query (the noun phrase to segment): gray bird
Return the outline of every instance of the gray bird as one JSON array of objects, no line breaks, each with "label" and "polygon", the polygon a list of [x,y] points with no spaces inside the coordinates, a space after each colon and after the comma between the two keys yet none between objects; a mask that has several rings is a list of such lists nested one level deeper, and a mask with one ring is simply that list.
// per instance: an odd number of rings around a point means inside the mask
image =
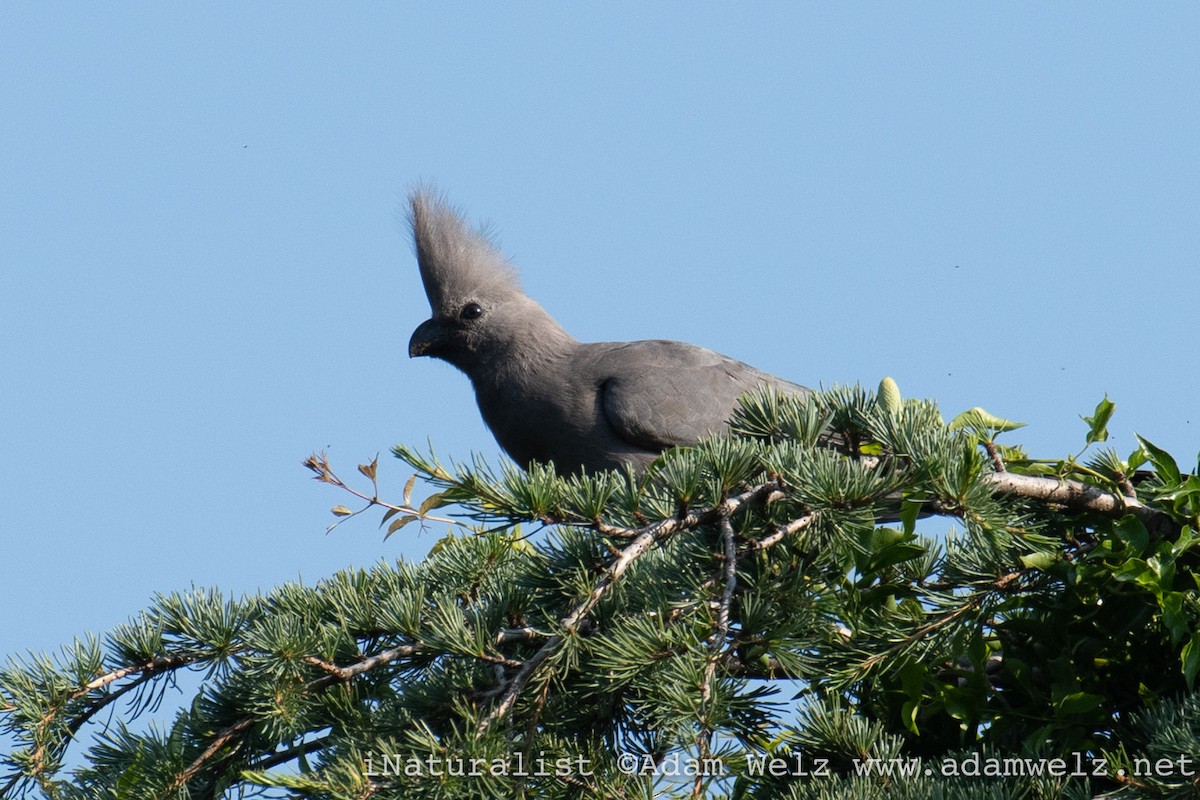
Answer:
[{"label": "gray bird", "polygon": [[417,189],[411,196],[411,223],[419,269],[433,316],[415,329],[409,344],[409,355],[438,357],[461,369],[472,382],[482,417],[503,449],[523,468],[534,462],[551,462],[560,475],[632,465],[641,470],[668,447],[694,444],[707,435],[724,431],[741,395],[765,383],[792,394],[812,391],[702,347],[666,340],[584,343],[573,338],[536,302],[523,292],[514,269],[491,241],[431,191]]}]

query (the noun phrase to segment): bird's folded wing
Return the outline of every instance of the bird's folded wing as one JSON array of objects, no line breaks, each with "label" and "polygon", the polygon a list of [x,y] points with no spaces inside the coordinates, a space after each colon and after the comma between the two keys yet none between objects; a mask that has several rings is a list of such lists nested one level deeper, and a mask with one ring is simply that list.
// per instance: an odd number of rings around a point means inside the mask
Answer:
[{"label": "bird's folded wing", "polygon": [[690,445],[711,434],[724,431],[741,395],[764,383],[781,384],[803,390],[713,351],[679,342],[655,340],[624,343],[607,343],[591,345],[592,368],[600,379],[602,412],[617,436],[634,445],[651,450],[659,450],[678,445]]}]

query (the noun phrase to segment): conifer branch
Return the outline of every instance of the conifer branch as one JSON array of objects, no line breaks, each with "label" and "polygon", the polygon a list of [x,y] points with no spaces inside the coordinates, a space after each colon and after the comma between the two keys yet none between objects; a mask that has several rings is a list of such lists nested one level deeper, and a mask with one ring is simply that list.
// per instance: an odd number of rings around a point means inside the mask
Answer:
[{"label": "conifer branch", "polygon": [[995,442],[990,440],[984,440],[983,445],[991,460],[994,468],[997,473],[1003,473],[1007,471],[1006,466]]},{"label": "conifer branch", "polygon": [[[157,657],[144,664],[120,668],[100,676],[86,684],[67,698],[66,704],[85,698],[89,694],[131,675],[137,676],[134,680],[96,698],[81,712],[68,721],[65,729],[69,738],[73,738],[84,725],[107,706],[159,675],[201,659],[177,654]],[[29,760],[36,765],[35,771],[43,771],[47,748],[44,742],[46,730],[58,716],[57,707],[46,712],[38,722],[34,739],[43,743],[37,745],[30,754]],[[0,790],[0,796],[5,796],[22,778],[22,774],[16,774]]]},{"label": "conifer branch", "polygon": [[327,735],[322,738],[306,741],[282,751],[266,754],[249,765],[248,769],[264,771],[325,748],[330,744],[331,736]]},{"label": "conifer branch", "polygon": [[679,531],[693,528],[720,516],[727,517],[745,505],[765,499],[777,487],[772,483],[761,485],[725,501],[714,508],[702,512],[692,511],[680,516],[655,522],[643,527],[630,544],[620,551],[584,601],[577,606],[560,623],[564,632],[553,635],[513,676],[497,704],[478,726],[480,735],[486,732],[495,721],[507,716],[511,711],[520,693],[534,672],[565,643],[567,635],[574,633],[584,619],[634,562],[651,549],[655,542],[669,537]]},{"label": "conifer branch", "polygon": [[[737,586],[737,555],[735,533],[728,514],[720,514],[718,521],[723,552],[722,563],[723,587],[717,606],[716,622],[713,632],[708,639],[709,652],[706,658],[704,677],[700,689],[700,729],[698,737],[698,752],[703,763],[710,757],[713,731],[710,716],[714,684],[719,663],[725,655],[727,649],[733,597]],[[705,781],[703,771],[698,771],[693,784],[692,797],[698,800],[703,796]]]},{"label": "conifer branch", "polygon": [[[906,401],[885,408],[866,392],[845,389],[748,414],[740,441],[714,440],[671,453],[649,477],[609,474],[565,478],[547,467],[492,471],[480,460],[454,474],[416,458],[414,466],[442,491],[426,502],[389,504],[375,497],[375,460],[358,468],[373,484],[357,496],[400,514],[455,502],[483,525],[443,541],[427,561],[348,570],[313,587],[289,584],[257,604],[225,604],[213,595],[177,596],[112,636],[115,658],[90,645],[67,650],[66,666],[47,656],[0,671],[0,720],[23,748],[6,755],[0,797],[22,790],[73,800],[121,793],[165,770],[176,789],[288,787],[299,797],[404,792],[423,778],[384,769],[386,785],[360,781],[354,755],[392,746],[388,760],[494,755],[509,737],[520,753],[577,751],[598,767],[597,777],[553,776],[591,795],[617,798],[640,779],[615,769],[605,752],[628,743],[655,763],[684,754],[707,758],[794,727],[797,741],[816,752],[953,754],[954,748],[1041,747],[1054,730],[1053,748],[1137,757],[1175,747],[1172,736],[1200,727],[1200,610],[1193,587],[1200,579],[1195,534],[1181,523],[1200,516],[1200,482],[1149,442],[1126,463],[1112,452],[1086,466],[1068,460],[1032,462],[986,442],[1006,421],[963,435],[929,403]],[[99,732],[73,787],[62,763],[68,741],[118,697],[135,697],[130,716],[156,703],[174,668],[232,655],[170,732]],[[769,798],[776,787],[743,772],[675,786],[695,799],[746,787],[746,797]],[[804,697],[790,721],[752,678],[792,681]],[[540,791],[537,778],[490,775],[489,794],[515,796]],[[813,433],[832,423],[868,453],[822,450]],[[563,526],[519,542],[486,529],[527,520]],[[961,533],[943,539],[928,536],[919,520],[938,514],[968,521]],[[1135,495],[1128,473],[1149,457],[1159,477]],[[444,794],[471,793],[473,778],[447,772]],[[1164,795],[1184,786],[1155,778],[1134,787]],[[340,483],[321,455],[310,465],[326,483]],[[959,799],[965,794],[934,775],[929,789]],[[1126,675],[1145,675],[1149,692],[1131,692]],[[301,776],[293,768],[309,753],[319,753]],[[1111,791],[1122,781],[1091,784],[1091,793]],[[803,553],[775,545],[804,537]],[[1069,478],[1042,477],[1049,463]],[[1104,613],[1139,624],[1112,626]],[[1074,681],[1065,698],[1060,672]]]},{"label": "conifer branch", "polygon": [[798,532],[812,525],[820,517],[821,511],[814,511],[784,524],[777,525],[772,533],[753,542],[749,549],[753,551],[760,551],[769,548],[788,536]]},{"label": "conifer branch", "polygon": [[1168,529],[1174,524],[1169,515],[1145,505],[1138,499],[1109,492],[1079,481],[1058,478],[1022,475],[1009,472],[995,472],[981,476],[981,481],[990,486],[996,494],[1017,496],[1063,506],[1078,511],[1088,511],[1118,517],[1132,513],[1153,530]]},{"label": "conifer branch", "polygon": [[[310,656],[304,660],[316,666],[329,674],[305,684],[306,691],[314,692],[323,690],[331,686],[347,682],[360,675],[403,657],[411,656],[420,648],[416,645],[402,645],[382,652],[347,667],[341,667]],[[172,784],[172,790],[178,790],[184,786],[213,760],[222,749],[253,726],[256,717],[246,715],[219,732],[205,749],[191,764],[178,774]]]},{"label": "conifer branch", "polygon": [[400,658],[410,657],[420,651],[421,644],[408,644],[388,649],[349,666],[341,667],[314,659],[305,659],[319,666],[329,674],[308,683],[306,689],[313,692],[335,684],[347,682],[362,674],[385,665]]},{"label": "conifer branch", "polygon": [[734,529],[728,515],[720,515],[719,520],[723,550],[723,571],[724,585],[718,609],[717,626],[714,636],[715,641],[718,636],[722,639],[728,635],[730,625],[732,600],[737,586],[737,555]]},{"label": "conifer branch", "polygon": [[222,749],[239,735],[247,730],[253,725],[254,717],[246,716],[220,731],[206,749],[187,767],[178,774],[171,785],[171,791],[177,791],[182,788],[206,766]]},{"label": "conifer branch", "polygon": [[1024,571],[1014,571],[1001,576],[981,589],[964,598],[962,603],[952,610],[939,616],[900,639],[887,649],[873,655],[860,664],[857,673],[864,675],[879,664],[904,652],[907,648],[931,634],[979,608],[987,596],[993,592],[1009,592],[1012,586],[1022,575]]}]

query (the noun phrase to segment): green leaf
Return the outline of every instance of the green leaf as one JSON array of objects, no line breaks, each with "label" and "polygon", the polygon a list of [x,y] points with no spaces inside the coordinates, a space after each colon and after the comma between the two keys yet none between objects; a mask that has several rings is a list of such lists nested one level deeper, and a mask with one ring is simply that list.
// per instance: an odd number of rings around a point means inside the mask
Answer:
[{"label": "green leaf", "polygon": [[1200,535],[1189,526],[1185,526],[1181,529],[1179,539],[1172,545],[1170,551],[1172,557],[1177,557],[1193,547],[1200,542]]},{"label": "green leaf", "polygon": [[957,687],[946,687],[942,693],[942,699],[947,713],[952,717],[964,722],[968,722],[978,719],[980,712],[980,697],[976,692]]},{"label": "green leaf", "polygon": [[1131,552],[1135,556],[1141,556],[1145,551],[1149,543],[1149,533],[1144,523],[1133,515],[1125,515],[1113,527],[1114,534]]},{"label": "green leaf", "polygon": [[1021,556],[1020,559],[1022,563],[1026,568],[1037,569],[1044,572],[1049,572],[1058,560],[1057,554],[1052,552],[1036,552]]},{"label": "green leaf", "polygon": [[1084,714],[1096,710],[1107,699],[1100,695],[1081,691],[1076,691],[1061,697],[1055,704],[1056,709],[1063,714]]},{"label": "green leaf", "polygon": [[925,547],[915,543],[904,542],[886,546],[873,554],[867,569],[868,573],[877,573],[888,567],[923,556],[926,551]]},{"label": "green leaf", "polygon": [[1157,554],[1147,559],[1147,563],[1153,571],[1156,579],[1156,588],[1152,588],[1156,593],[1168,591],[1174,583],[1175,571],[1175,561],[1170,552],[1170,546],[1165,542],[1159,545]]},{"label": "green leaf", "polygon": [[956,416],[949,424],[949,428],[957,430],[970,430],[989,440],[996,434],[1014,430],[1025,426],[1026,423],[1013,421],[995,416],[980,407],[974,407]]},{"label": "green leaf", "polygon": [[909,660],[904,663],[899,672],[903,692],[907,699],[903,705],[901,713],[905,726],[913,733],[919,735],[920,732],[917,725],[917,718],[924,696],[924,689],[927,673],[927,668],[918,662]]},{"label": "green leaf", "polygon": [[1200,477],[1193,475],[1187,475],[1170,489],[1156,494],[1157,499],[1172,501],[1172,507],[1177,511],[1183,511],[1190,506],[1194,509],[1198,504],[1197,502],[1200,498]]},{"label": "green leaf", "polygon": [[1131,473],[1139,468],[1148,461],[1149,455],[1144,447],[1140,446],[1126,459],[1127,467],[1127,472]]},{"label": "green leaf", "polygon": [[1108,398],[1106,393],[1103,399],[1097,406],[1092,416],[1080,416],[1089,426],[1089,432],[1087,436],[1087,444],[1106,441],[1108,437],[1107,425],[1117,407]]},{"label": "green leaf", "polygon": [[1160,599],[1160,607],[1162,611],[1163,622],[1170,633],[1172,645],[1176,643],[1189,633],[1188,619],[1184,611],[1184,595],[1180,592],[1165,592]]},{"label": "green leaf", "polygon": [[1200,632],[1194,632],[1189,641],[1183,648],[1181,652],[1181,659],[1182,667],[1189,689],[1193,686],[1197,674],[1200,670]]},{"label": "green leaf", "polygon": [[1140,558],[1130,558],[1123,563],[1112,575],[1118,580],[1125,581],[1135,581],[1144,585],[1147,579],[1143,576],[1152,575],[1152,571],[1146,561]]},{"label": "green leaf", "polygon": [[1147,454],[1149,460],[1159,474],[1165,485],[1172,487],[1180,483],[1181,479],[1181,473],[1175,461],[1171,455],[1139,435],[1135,435],[1138,441]]},{"label": "green leaf", "polygon": [[906,535],[915,533],[915,528],[923,503],[922,501],[906,497],[902,500],[899,514],[902,525],[902,529]]},{"label": "green leaf", "polygon": [[432,557],[439,554],[455,543],[460,538],[451,532],[437,541],[429,551],[428,556]]},{"label": "green leaf", "polygon": [[920,710],[920,703],[910,700],[906,700],[903,704],[901,710],[901,718],[906,728],[916,735],[920,735],[920,731],[917,724],[917,717]]}]

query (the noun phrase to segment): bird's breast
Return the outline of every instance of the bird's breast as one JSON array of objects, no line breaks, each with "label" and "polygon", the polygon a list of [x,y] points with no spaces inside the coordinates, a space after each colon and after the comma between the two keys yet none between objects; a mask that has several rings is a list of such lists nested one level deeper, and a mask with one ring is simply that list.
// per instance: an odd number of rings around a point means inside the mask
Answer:
[{"label": "bird's breast", "polygon": [[516,461],[523,465],[536,461],[561,460],[565,455],[562,451],[566,444],[580,439],[592,424],[590,409],[579,388],[566,381],[552,379],[543,376],[526,381],[504,382],[497,385],[476,385],[476,396],[482,417],[503,449]]}]

